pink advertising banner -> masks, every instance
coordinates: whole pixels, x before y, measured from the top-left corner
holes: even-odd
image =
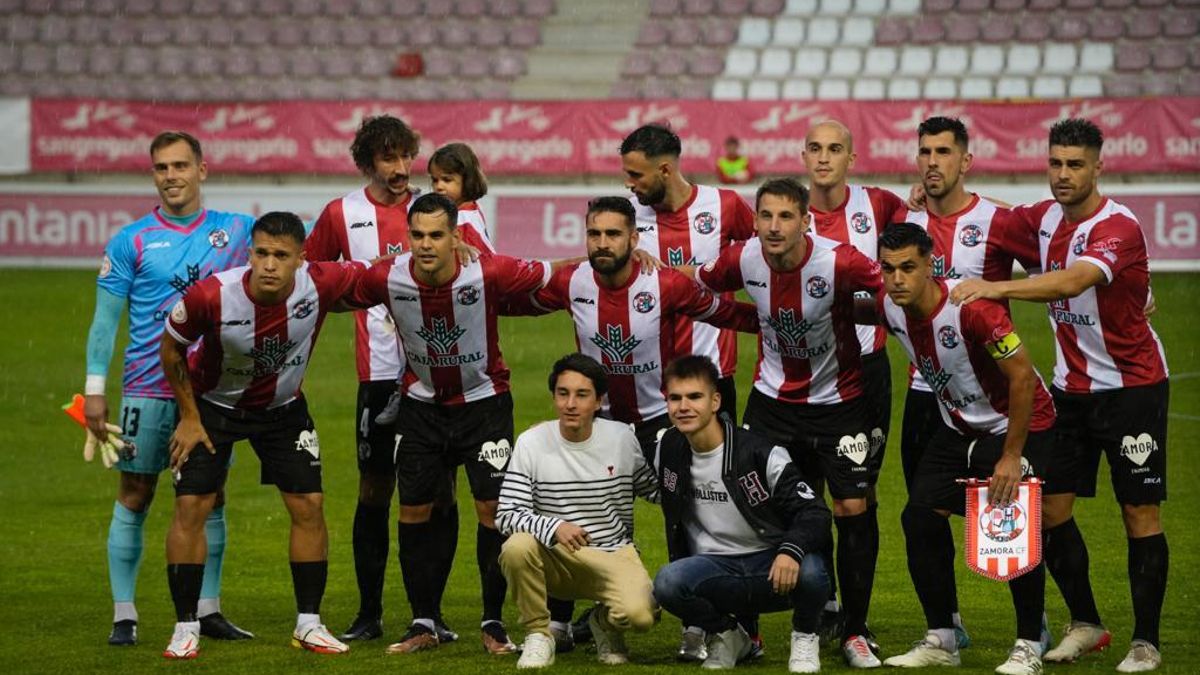
[[[810,125],[829,118],[844,121],[854,134],[858,173],[909,174],[913,171],[918,123],[929,116],[942,115],[962,118],[970,131],[975,173],[1035,173],[1043,170],[1048,126],[1065,117],[1085,117],[1097,123],[1106,135],[1104,155],[1107,173],[1155,173],[1200,172],[1200,98],[1162,98],[1008,103],[832,102],[617,101],[389,103],[313,102],[178,104],[35,98],[31,104],[30,166],[32,171],[142,172],[148,169],[147,149],[152,136],[165,129],[185,129],[202,139],[211,169],[226,173],[261,174],[355,174],[347,147],[363,117],[389,112],[406,120],[423,135],[422,156],[426,157],[438,146],[455,140],[471,144],[489,174],[542,176],[620,173],[618,150],[621,140],[638,126],[651,122],[669,122],[682,138],[684,172],[710,172],[726,135],[738,135],[758,174],[798,172],[804,135]]]

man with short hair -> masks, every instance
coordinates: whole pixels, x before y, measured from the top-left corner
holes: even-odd
[[[836,562],[845,610],[843,652],[854,667],[876,667],[880,663],[868,645],[866,622],[879,543],[876,511],[868,508],[868,500],[879,475],[881,453],[870,441],[871,426],[860,347],[851,309],[855,292],[875,293],[881,286],[878,265],[851,246],[809,233],[808,190],[792,178],[765,181],[756,194],[757,239],[728,248],[716,260],[694,270],[697,280],[717,293],[745,288],[757,307],[761,326],[759,357],[755,380],[743,420],[746,426],[786,448],[804,475],[823,478],[829,487],[838,534]]]
[[[1168,572],[1168,544],[1160,520],[1160,503],[1166,499],[1167,418],[1169,383],[1164,347],[1146,318],[1145,310],[1151,289],[1145,237],[1133,213],[1100,193],[1102,131],[1087,119],[1063,119],[1049,130],[1048,178],[1054,199],[1014,210],[1038,241],[1042,274],[1028,279],[1005,281],[966,280],[951,293],[952,301],[967,303],[979,298],[1014,299],[1048,303],[1048,313],[1058,346],[1052,392],[1058,412],[1062,450],[1077,453],[1083,465],[1078,494],[1094,497],[1100,453],[1102,449],[1110,467],[1114,493],[1121,507],[1128,544],[1128,566],[1135,621],[1131,649],[1117,668],[1121,673],[1154,670],[1160,665],[1159,625]],[[1108,634],[1093,611],[1094,619],[1080,619],[1073,608],[1071,622],[1059,648],[1047,654],[1048,660],[1069,660],[1107,645]],[[1054,575],[1070,606],[1077,584],[1087,582],[1087,556],[1084,548],[1081,561],[1077,551],[1073,575]]]
[[[519,435],[502,485],[496,523],[507,537],[499,561],[508,579],[527,634],[518,668],[542,668],[554,662],[555,638],[549,627],[548,593],[562,599],[590,599],[601,604],[588,618],[600,662],[610,665],[627,663],[629,654],[622,633],[628,630],[649,631],[659,615],[651,591],[651,582],[632,541],[634,496],[656,501],[658,493],[653,474],[628,424],[596,417],[608,388],[606,371],[596,360],[578,352],[557,360],[549,378],[558,420],[538,424]]]
[[[155,136],[150,146],[154,181],[161,203],[149,214],[121,229],[106,246],[97,282],[95,315],[88,334],[85,411],[89,432],[103,442],[107,437],[106,377],[123,308],[129,307],[129,343],[125,350],[121,424],[127,447],[115,464],[121,476],[107,538],[109,575],[115,611],[109,645],[136,645],[138,614],[134,604],[137,577],[142,555],[144,523],[155,494],[159,474],[170,465],[169,439],[178,415],[177,404],[156,357],[166,315],[187,289],[210,275],[245,263],[253,220],[250,216],[209,210],[202,207],[201,187],[208,174],[199,140],[183,131],[167,131]],[[233,625],[221,614],[219,598],[226,533],[223,491],[205,523],[208,555],[198,611],[202,635],[216,639],[249,639],[252,634]]]
[[[546,283],[552,266],[498,255],[481,257],[476,264],[463,265],[456,254],[462,238],[453,201],[432,192],[418,197],[410,208],[408,253],[376,263],[362,278],[349,302],[358,307],[384,306],[392,320],[406,358],[402,380],[406,394],[396,422],[394,447],[400,505],[399,556],[414,619],[402,639],[388,648],[389,653],[408,653],[438,647],[440,640],[435,624],[440,562],[427,551],[437,535],[431,516],[442,479],[460,464],[465,465],[479,520],[475,545],[483,604],[481,635],[485,650],[494,655],[516,652],[500,617],[507,587],[497,561],[504,538],[495,527],[495,511],[505,467],[512,452],[513,424],[509,372],[500,352],[497,325],[498,307],[518,301]]]
[[[655,577],[655,596],[663,608],[707,632],[705,669],[730,669],[751,653],[750,637],[735,617],[765,611],[793,610],[789,672],[811,673],[820,671],[818,629],[830,582],[822,552],[830,537],[830,514],[822,499],[804,481],[785,450],[719,416],[718,370],[707,356],[693,355],[678,358],[666,368],[667,401],[673,426],[659,441],[655,465],[660,486],[670,562]]]
[[[880,257],[886,294],[855,309],[863,323],[881,323],[894,335],[934,389],[943,425],[936,431],[915,470],[908,503],[902,514],[910,575],[925,613],[928,630],[925,637],[906,653],[886,659],[887,666],[916,667],[960,664],[959,647],[952,615],[957,606],[953,572],[955,552],[947,516],[964,512],[965,494],[962,478],[989,479],[988,494],[991,505],[1010,505],[1024,476],[1034,475],[1043,480],[1043,524],[1052,525],[1069,516],[1074,489],[1074,470],[1070,458],[1055,452],[1053,433],[1054,411],[1049,395],[1013,327],[1006,306],[991,301],[961,308],[947,301],[956,280],[943,280],[933,275],[933,239],[919,225],[904,223],[891,225],[880,238]],[[1006,675],[1038,675],[1041,671],[1045,567],[1041,564],[1008,582],[1017,616],[1017,640],[996,672]]]
[[[171,659],[189,659],[198,656],[200,627],[195,615],[205,566],[204,524],[227,477],[234,443],[247,439],[262,463],[262,483],[277,486],[291,519],[289,557],[298,614],[291,644],[309,651],[327,654],[345,653],[349,648],[332,636],[320,621],[319,609],[327,580],[328,537],[323,512],[320,445],[300,386],[327,311],[334,309],[366,269],[357,263],[306,263],[303,251],[304,223],[292,213],[270,212],[254,224],[250,265],[222,272],[197,284],[171,309],[159,352],[165,374],[179,404],[180,419],[171,440],[171,467],[176,473],[175,513],[167,538],[167,576],[178,622],[164,656]]]

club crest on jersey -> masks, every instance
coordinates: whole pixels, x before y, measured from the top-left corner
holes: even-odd
[[[208,236],[211,247],[220,249],[226,247],[229,243],[229,236],[227,231],[223,229],[219,229],[212,231]]]
[[[475,285],[460,287],[457,292],[457,299],[460,304],[465,305],[473,305],[479,300],[480,294],[479,290]]]
[[[809,296],[816,299],[820,299],[828,295],[830,288],[830,284],[824,277],[818,276],[814,276],[809,279],[806,284],[806,291]]]
[[[105,278],[111,273],[112,267],[111,261],[108,255],[104,254],[102,258],[99,274],[99,278]]]
[[[980,516],[980,530],[990,539],[995,542],[1002,543],[1010,542],[1022,534],[1027,526],[1027,516],[1024,509],[1017,502],[1004,506],[988,506]]]
[[[295,319],[300,320],[305,318],[311,314],[314,308],[314,304],[312,300],[305,298],[295,305],[292,311],[292,317]]]
[[[850,221],[851,225],[855,232],[862,234],[868,232],[871,228],[871,222],[868,216],[863,212],[856,212],[851,216]]]
[[[1125,457],[1138,466],[1143,466],[1153,451],[1158,449],[1155,440],[1147,433],[1141,433],[1137,437],[1129,436],[1123,436],[1121,447],[1121,455]]]
[[[654,309],[656,305],[656,300],[653,294],[647,291],[643,291],[636,294],[633,299],[633,308],[639,313],[647,313]]]
[[[947,349],[952,349],[959,345],[959,337],[956,330],[951,326],[942,326],[938,332],[938,339],[940,344]]]
[[[612,363],[621,363],[626,361],[642,341],[633,335],[625,336],[623,327],[619,325],[606,324],[606,335],[598,332],[590,338],[591,342],[600,348],[605,357]]]
[[[1072,248],[1074,255],[1082,255],[1086,249],[1086,233],[1080,232],[1073,241]]]
[[[494,442],[490,441],[483,443],[478,454],[478,461],[488,463],[498,471],[503,471],[511,456],[512,450],[510,443],[507,439],[501,439]]]
[[[968,247],[974,247],[983,242],[983,234],[982,230],[978,225],[972,224],[968,224],[962,228],[959,234],[959,240],[962,245]]]
[[[318,435],[316,429],[312,430],[302,430],[296,442],[296,450],[308,452],[314,459],[319,459],[320,452]]]
[[[700,234],[705,235],[712,233],[715,229],[716,225],[716,218],[709,212],[703,212],[694,217],[693,226],[696,232]]]

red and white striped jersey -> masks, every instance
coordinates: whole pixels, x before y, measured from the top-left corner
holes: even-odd
[[[407,362],[402,381],[408,396],[424,402],[457,405],[487,398],[509,391],[509,371],[501,356],[497,326],[497,309],[501,303],[514,302],[543,286],[551,275],[548,263],[519,260],[499,255],[481,257],[476,263],[459,267],[454,279],[441,286],[431,287],[414,278],[412,253],[374,264],[362,277],[349,300],[357,306],[384,305],[396,325]]]
[[[408,212],[416,195],[411,195],[403,201],[393,205],[385,205],[373,199],[366,188],[361,188],[328,203],[318,218],[305,243],[306,258],[311,261],[354,260],[369,263],[381,256],[405,251],[408,247]],[[356,328],[355,337],[357,371],[360,382],[397,379],[404,366],[403,353],[398,347],[395,327],[384,307],[372,307],[355,313]],[[472,220],[462,234],[464,242],[484,251],[493,251],[490,241],[478,233]]]
[[[671,212],[658,211],[631,198],[637,214],[638,248],[647,251],[670,266],[697,265],[713,260],[730,244],[751,239],[756,235],[754,213],[742,197],[732,190],[694,184],[691,198],[678,210]],[[709,325],[686,322],[680,327],[681,339],[690,341],[688,353],[708,355],[717,365],[722,377],[729,377],[737,370],[736,336],[734,331],[718,329]]]
[[[878,260],[878,240],[883,228],[895,221],[897,217],[907,213],[905,202],[893,193],[882,188],[853,185],[847,185],[846,199],[830,213],[809,207],[813,231],[820,236],[851,245],[872,260]],[[863,354],[870,354],[885,348],[887,333],[882,327],[859,325],[857,331]]]
[[[757,307],[761,328],[754,387],[764,394],[785,402],[824,405],[852,400],[864,393],[861,352],[853,316],[854,294],[861,291],[878,294],[882,287],[880,265],[847,244],[805,233],[806,253],[799,267],[786,273],[770,269],[757,238],[727,249],[715,260],[697,269],[697,279],[713,291],[731,291],[744,287]]]
[[[1105,198],[1097,211],[1082,222],[1073,224],[1066,221],[1062,207],[1052,200],[1014,210],[1038,237],[1042,270],[1064,270],[1080,259],[1096,266],[1104,273],[1106,283],[1089,288],[1077,297],[1048,303],[1048,314],[1056,339],[1055,386],[1069,393],[1090,393],[1159,383],[1169,376],[1163,345],[1144,314],[1150,287],[1150,275],[1144,234],[1134,214],[1123,205]]]
[[[691,336],[683,327],[694,320],[727,325],[746,332],[756,332],[758,325],[757,312],[751,305],[718,298],[678,271],[666,267],[644,275],[636,262],[626,284],[615,289],[600,285],[590,264],[583,262],[556,270],[547,285],[533,295],[532,304],[545,311],[566,309],[573,317],[578,350],[596,359],[609,375],[605,408],[616,421],[635,424],[667,413],[663,375],[664,367],[678,356],[691,354]]]
[[[166,330],[179,342],[190,345],[200,343],[189,355],[189,371],[196,394],[214,404],[229,408],[256,410],[276,408],[295,400],[300,394],[301,383],[326,313],[355,285],[367,268],[361,263],[304,263],[296,272],[294,288],[285,301],[274,305],[258,305],[249,295],[250,268],[246,266],[234,268],[209,277],[192,287],[173,309],[166,322]]]
[[[481,253],[490,254],[495,254],[496,250],[488,232],[486,221],[483,213],[479,208],[476,202],[466,202],[457,206],[457,226],[461,229],[464,242],[479,249]]]
[[[957,306],[948,300],[949,292],[959,281],[937,279],[942,292],[942,300],[929,318],[913,318],[883,293],[877,298],[877,308],[887,327],[905,349],[911,362],[933,386],[944,422],[965,436],[999,435],[1007,432],[1009,409],[1009,381],[995,362],[1014,355],[1021,345],[1005,306],[997,301],[981,300]],[[1029,431],[1049,430],[1055,420],[1054,403],[1036,371],[1037,380]]]

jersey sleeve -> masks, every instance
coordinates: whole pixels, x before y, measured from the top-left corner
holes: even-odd
[[[507,256],[496,255],[490,258],[491,272],[486,276],[502,297],[510,298],[514,296],[525,295],[541,288],[551,279],[550,264],[542,261],[517,259]]]
[[[740,242],[752,238],[756,235],[754,211],[738,193],[732,190],[721,189],[720,194],[722,213],[721,221],[723,232],[723,240],[727,242]]]
[[[365,274],[368,268],[363,262],[345,261],[343,262],[323,262],[311,263],[311,273],[318,290],[322,305],[326,310],[348,293],[352,291],[361,277]]]
[[[728,328],[742,332],[755,333],[760,329],[757,310],[754,305],[735,301],[717,296],[683,274],[665,267],[659,273],[662,277],[664,294],[667,298],[669,306],[680,314],[720,328]]]
[[[462,241],[466,244],[471,246],[486,254],[496,254],[496,249],[487,232],[486,222],[482,213],[476,209],[460,210],[458,219],[461,230]]]
[[[716,293],[739,290],[744,286],[740,261],[745,244],[737,244],[725,248],[715,259],[695,269],[696,280],[706,288]]]
[[[212,325],[212,307],[214,294],[219,293],[220,285],[216,278],[210,277],[189,289],[185,294],[173,307],[166,321],[166,331],[179,342],[188,345],[196,343]]]
[[[125,229],[116,234],[106,245],[97,279],[97,286],[120,298],[127,298],[134,280],[137,264],[137,251],[133,235]]]
[[[1078,258],[1096,265],[1101,269],[1109,284],[1126,267],[1146,259],[1146,251],[1144,237],[1136,221],[1122,215],[1114,215],[1097,224],[1091,229],[1086,249]]]
[[[867,257],[849,244],[840,244],[837,248],[837,278],[841,280],[841,284],[845,290],[852,292],[859,292],[880,293],[882,289],[882,277],[879,263]]]
[[[876,221],[878,234],[882,234],[882,230],[889,224],[903,221],[897,220],[907,216],[908,209],[904,200],[893,192],[880,188],[870,187],[867,191],[873,208]]]
[[[549,282],[529,296],[533,305],[539,309],[547,312],[565,309],[569,301],[570,280],[577,269],[579,265],[570,265],[561,268],[552,274]]]
[[[1037,221],[1033,216],[1028,207],[1018,207],[1014,209],[997,208],[992,225],[994,243],[1006,256],[1016,261],[1028,271],[1037,271],[1041,268]]]
[[[335,261],[342,257],[342,248],[340,239],[337,233],[337,228],[343,220],[341,209],[342,201],[338,199],[327,204],[316,221],[312,230],[306,238],[304,248],[307,259],[313,262],[328,261]]]
[[[366,308],[381,304],[388,304],[388,278],[395,259],[393,258],[374,263],[357,277],[352,288],[343,295],[343,299],[347,304],[362,308]]]
[[[1015,354],[1021,346],[1021,341],[1015,330],[1008,312],[1004,306],[998,302],[990,300],[978,300],[962,307],[961,324],[966,341],[983,346],[991,357],[996,360],[1004,360]]]

